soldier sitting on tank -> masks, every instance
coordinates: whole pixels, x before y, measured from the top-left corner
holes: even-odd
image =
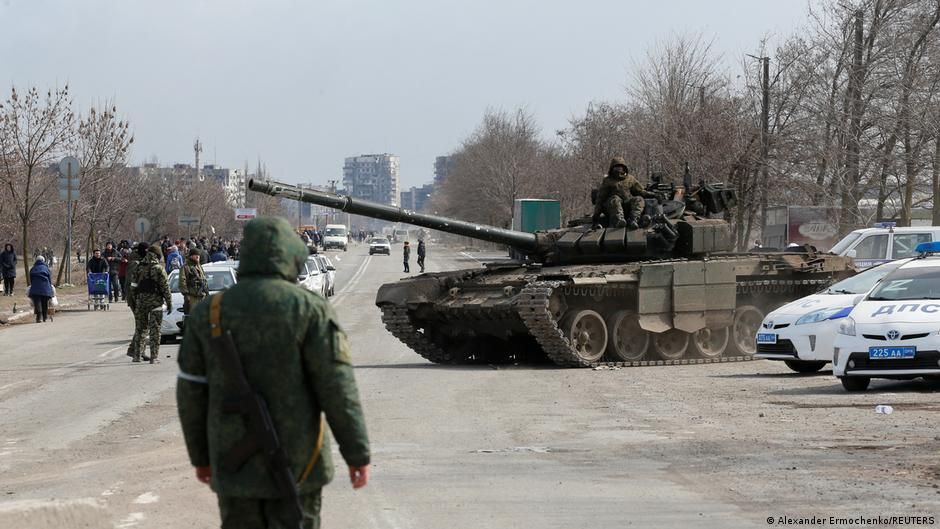
[[[638,229],[638,221],[643,212],[645,204],[643,198],[656,198],[656,194],[645,190],[635,177],[628,174],[628,168],[623,157],[613,157],[608,173],[597,192],[592,220],[595,227],[600,227],[600,217],[602,213],[606,213],[608,221],[608,227]]]

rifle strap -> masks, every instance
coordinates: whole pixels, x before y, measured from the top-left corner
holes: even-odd
[[[298,488],[306,481],[313,469],[319,457],[322,447],[324,439],[325,427],[326,427],[324,414],[320,413],[320,419],[319,430],[317,440],[314,449],[308,462],[297,484]]]
[[[209,318],[211,338],[220,338],[222,334],[222,328],[220,323],[221,317],[221,301],[224,292],[220,292],[212,296],[210,304],[210,309]]]

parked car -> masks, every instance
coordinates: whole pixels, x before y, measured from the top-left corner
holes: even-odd
[[[847,316],[854,305],[885,276],[909,260],[900,260],[879,265],[832,285],[823,291],[789,303],[767,314],[756,336],[756,357],[771,360],[783,361],[793,371],[804,373],[820,371],[833,358],[833,344],[841,319]]]
[[[833,372],[847,391],[863,391],[867,389],[872,378],[911,379],[919,377],[940,378],[940,243],[926,243],[917,248],[924,254],[905,263],[883,278],[873,290],[841,322],[834,345]]]
[[[327,297],[326,292],[326,279],[325,274],[321,272],[318,261],[312,256],[305,261],[305,272],[298,277],[298,282],[303,288]]]
[[[181,337],[184,323],[183,306],[183,297],[179,289],[179,270],[175,270],[169,274],[168,279],[173,307],[172,314],[164,314],[161,326],[161,343],[171,340],[176,337]],[[207,279],[208,287],[210,294],[226,289],[237,283],[237,262],[221,262],[203,266]]]
[[[917,255],[916,249],[918,245],[929,242],[940,241],[940,226],[925,226],[921,227],[892,227],[870,228],[856,230],[848,234],[831,248],[830,253],[852,257],[857,267],[863,269],[882,263],[894,260],[913,257]]]
[[[321,273],[325,274],[327,295],[330,296],[334,295],[335,291],[335,279],[336,269],[331,260],[326,256],[322,254],[317,254],[310,257],[316,259],[319,264]]]
[[[380,253],[384,253],[386,255],[390,255],[390,244],[388,239],[382,238],[373,238],[369,244],[369,255]]]

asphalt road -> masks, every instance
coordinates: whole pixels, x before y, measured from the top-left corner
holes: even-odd
[[[603,370],[571,370],[532,365],[452,367],[430,365],[383,330],[373,300],[377,285],[403,277],[398,255],[369,257],[361,245],[331,254],[339,270],[334,304],[350,339],[373,446],[373,476],[368,488],[352,491],[337,453],[337,479],[324,492],[324,528],[482,528],[765,527],[777,518],[940,515],[940,465],[936,461],[940,440],[936,427],[940,386],[919,382],[875,382],[867,395],[847,395],[830,373],[808,376],[791,374],[781,365],[764,361],[701,366],[680,366]],[[130,312],[118,303],[110,313],[66,312],[47,324],[17,324],[0,331],[0,528],[115,528],[218,527],[214,495],[194,479],[185,454],[175,410],[176,345],[163,345],[159,365],[133,364],[123,355],[133,327]],[[429,270],[477,266],[473,258],[429,246]],[[875,404],[892,404],[893,415],[874,414]]]

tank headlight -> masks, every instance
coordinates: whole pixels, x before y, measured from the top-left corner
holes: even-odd
[[[839,326],[838,333],[843,335],[852,336],[856,336],[856,329],[855,320],[850,317],[845,317]]]
[[[839,319],[847,316],[851,311],[851,307],[843,308],[835,308],[823,309],[811,312],[801,317],[796,321],[795,325],[800,325],[820,322],[829,319]]]

